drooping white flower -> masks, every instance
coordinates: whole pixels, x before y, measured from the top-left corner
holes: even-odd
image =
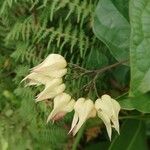
[[[50,84],[47,84],[44,90],[39,94],[37,96],[36,102],[44,100],[53,98],[57,96],[58,94],[63,93],[66,87],[65,84],[60,84],[62,83],[62,79],[60,77],[59,79],[55,79],[50,82],[48,83]]]
[[[67,63],[63,56],[62,56],[58,54],[50,54],[42,63],[31,69],[31,73],[25,77],[22,81],[26,80],[28,81],[27,86],[34,85],[45,85],[45,87],[43,91],[41,93],[37,95],[37,99],[36,100],[37,102],[40,101],[47,99],[49,99],[53,98],[64,91],[66,87],[65,84],[62,84],[62,77],[67,73],[67,69],[65,68],[67,65]]]
[[[31,69],[33,72],[42,72],[44,75],[44,71],[47,71],[47,69],[49,73],[49,71],[53,71],[58,70],[56,71],[63,69],[67,66],[67,63],[64,57],[58,54],[51,54],[47,56],[47,57],[42,63]],[[46,73],[47,75],[47,72]]]
[[[83,124],[84,124],[85,121],[91,117],[94,117],[96,114],[95,107],[94,109],[94,104],[92,100],[83,98],[79,98],[76,102],[74,106],[75,113],[73,119],[70,131],[68,132],[71,133],[69,132],[73,132],[73,135],[75,135]]]
[[[104,95],[100,98],[102,99],[97,99],[95,102],[95,107],[97,111],[98,116],[102,119],[106,127],[109,138],[111,139],[112,129],[113,126],[118,133],[119,133],[119,126],[118,115],[120,110],[120,106],[118,102],[110,97],[109,95]]]
[[[27,80],[28,82],[27,84],[28,86],[33,85],[37,85],[44,84],[44,85],[53,78],[60,78],[64,76],[67,72],[67,69],[65,68],[67,65],[67,63],[65,59],[61,55],[57,54],[50,54],[42,63],[31,69],[31,73],[25,77],[22,81]]]
[[[70,95],[65,93],[62,93],[58,95],[54,98],[54,107],[52,111],[48,117],[47,122],[50,120],[54,120],[52,121],[58,120],[63,117],[65,116],[65,114],[72,111],[75,103],[75,101],[73,98],[72,100]]]

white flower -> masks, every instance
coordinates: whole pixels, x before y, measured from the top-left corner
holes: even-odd
[[[64,92],[65,88],[66,88],[65,84],[60,84],[62,83],[62,79],[60,78],[56,79],[54,79],[51,81],[46,85],[44,90],[39,94],[37,96],[36,102],[41,101],[46,99],[50,99],[53,98],[59,94]]]
[[[25,77],[22,81],[28,80],[26,81],[28,81],[27,86],[34,85],[39,85],[43,84],[46,85],[46,83],[50,81],[54,78],[60,78],[64,76],[67,72],[67,69],[65,68],[67,65],[67,63],[65,59],[61,55],[57,54],[50,54],[42,63],[31,69],[31,73]]]
[[[93,101],[89,99],[86,100],[85,98],[79,98],[76,102],[74,106],[75,113],[73,119],[70,131],[69,132],[69,133],[73,131],[73,135],[75,135],[78,131],[80,128],[88,118],[93,117],[96,115],[95,109],[94,106]]]
[[[47,122],[50,120],[54,120],[52,121],[58,120],[63,117],[65,116],[65,114],[72,111],[75,103],[75,100],[71,99],[71,96],[70,95],[65,93],[62,93],[58,95],[54,98],[54,107],[52,111],[48,117]]]
[[[42,63],[35,67],[31,69],[33,71],[31,72],[36,72],[44,75],[52,77],[57,78],[61,77],[65,75],[67,71],[68,70],[64,68],[67,66],[67,63],[63,56],[62,56],[58,54],[50,54]]]
[[[116,128],[115,129],[119,134],[119,126],[118,115],[120,110],[120,106],[118,102],[110,97],[109,95],[104,95],[100,98],[102,99],[97,99],[95,102],[95,107],[97,111],[98,115],[103,121],[106,127],[108,135],[111,141],[112,127]]]
[[[65,68],[67,65],[67,63],[65,59],[61,55],[57,54],[50,54],[42,63],[31,69],[31,73],[25,77],[22,81],[26,80],[28,81],[27,86],[34,85],[45,85],[45,87],[43,91],[39,94],[37,96],[36,102],[41,101],[46,99],[50,99],[53,98],[59,94],[60,94],[64,91],[66,87],[65,84],[62,84],[62,77],[67,73],[67,69]]]

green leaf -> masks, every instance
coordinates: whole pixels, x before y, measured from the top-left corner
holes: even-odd
[[[108,64],[108,60],[106,56],[102,53],[101,53],[99,49],[95,49],[93,50],[92,50],[87,58],[86,64],[86,68],[89,69],[98,69],[104,66],[107,66]]]
[[[148,92],[149,90],[150,92],[150,68],[147,73],[145,75],[139,87],[140,91],[144,93]]]
[[[120,104],[122,109],[130,110],[134,110],[135,109],[141,112],[146,113],[150,113],[150,94],[144,94],[146,95],[142,95],[137,97],[129,98],[122,100],[119,101]]]
[[[121,14],[129,21],[129,0],[111,0],[112,2]]]
[[[116,136],[113,140],[108,150],[146,150],[148,149],[145,140],[146,142],[145,135],[145,130],[144,125],[142,121],[134,120],[127,120],[122,126],[121,130],[120,135]]]
[[[129,45],[130,29],[130,25],[126,18],[125,18],[117,8],[118,8],[119,6],[122,7],[124,6],[119,5],[116,7],[112,2],[111,0],[100,0],[97,6],[95,13],[93,26],[93,30],[96,36],[107,45],[110,50],[110,51],[115,58],[120,61],[123,60],[125,60],[129,58]],[[124,8],[120,8],[122,9]]]
[[[130,3],[130,15],[131,29],[130,56],[131,74],[130,93],[130,95],[139,95],[139,94],[147,92],[149,90],[150,90],[150,80],[150,1],[146,0],[131,0]]]

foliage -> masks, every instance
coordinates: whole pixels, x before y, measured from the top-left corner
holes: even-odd
[[[96,9],[94,20],[94,31],[95,35],[107,45],[111,52],[117,60],[124,60],[129,58],[129,43],[130,29],[130,25],[128,21],[120,11],[116,8],[117,2],[113,2],[110,0],[101,0],[98,5]],[[112,18],[110,19],[105,19],[107,18]],[[123,8],[125,7],[124,5]],[[127,1],[126,3],[128,3]]]
[[[146,141],[150,137],[149,120],[150,106],[149,102],[150,80],[150,38],[150,1],[146,0],[98,0],[63,0],[0,0],[0,94],[0,149],[4,150],[25,149],[33,150],[34,149],[56,150],[63,149],[91,149],[119,149],[123,147],[130,150],[139,149],[147,149]],[[110,144],[102,123],[98,118],[92,120],[88,120],[86,124],[76,137],[67,134],[72,117],[72,113],[68,114],[64,119],[54,124],[50,123],[46,125],[46,119],[52,108],[52,104],[43,103],[35,104],[34,99],[37,92],[41,89],[26,88],[20,82],[28,73],[29,69],[38,64],[50,53],[59,53],[63,55],[70,64],[77,64],[73,68],[69,68],[69,72],[66,78],[67,91],[73,93],[73,97],[88,96],[94,100],[99,95],[107,93],[117,98],[124,110],[120,113],[120,120],[121,128],[120,137],[113,133],[114,137]],[[88,138],[84,131],[85,129],[88,133],[91,138],[90,132],[93,127],[100,128],[99,133],[88,141],[84,140]],[[85,70],[90,71],[100,70],[98,75],[91,73],[84,73]],[[112,64],[117,64],[119,60],[119,65],[111,67]],[[130,61],[125,63],[124,60]]]

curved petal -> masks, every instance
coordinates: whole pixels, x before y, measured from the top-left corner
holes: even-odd
[[[25,81],[26,79],[28,82],[27,86],[28,84],[29,86],[32,85],[36,85],[45,84],[53,79],[49,78],[51,77],[45,76],[44,75],[37,73],[33,72],[31,73],[24,78],[21,82]]]
[[[69,130],[68,135],[70,133],[75,129],[79,119],[78,113],[76,112],[75,112],[72,123],[70,131]]]
[[[45,89],[43,90],[45,91],[43,91],[38,95],[37,96],[36,102],[41,101],[46,99],[50,99],[53,98],[64,91],[66,87],[65,84],[61,84],[61,85],[49,88],[49,87]]]
[[[47,76],[53,78],[60,78],[64,76],[67,72],[67,69],[58,69],[54,66],[55,69],[51,69],[53,68],[50,66],[46,67],[43,67],[39,69],[34,71],[34,72],[39,73],[45,76]]]
[[[106,127],[107,132],[110,140],[111,140],[111,136],[112,132],[111,123],[109,118],[106,114],[101,111],[99,111],[98,114],[99,118],[101,118],[104,123]]]
[[[119,122],[118,118],[119,112],[121,108],[120,105],[116,100],[112,99],[112,102],[114,110],[114,114],[111,119],[111,120],[113,124],[114,129],[115,128],[119,135],[120,132],[119,131]]]
[[[32,67],[32,71],[36,71],[42,68],[43,67],[51,66],[55,65],[61,69],[61,68],[65,68],[67,65],[67,63],[63,56],[62,56],[58,54],[52,54],[48,55],[44,61],[40,64],[33,68]]]

